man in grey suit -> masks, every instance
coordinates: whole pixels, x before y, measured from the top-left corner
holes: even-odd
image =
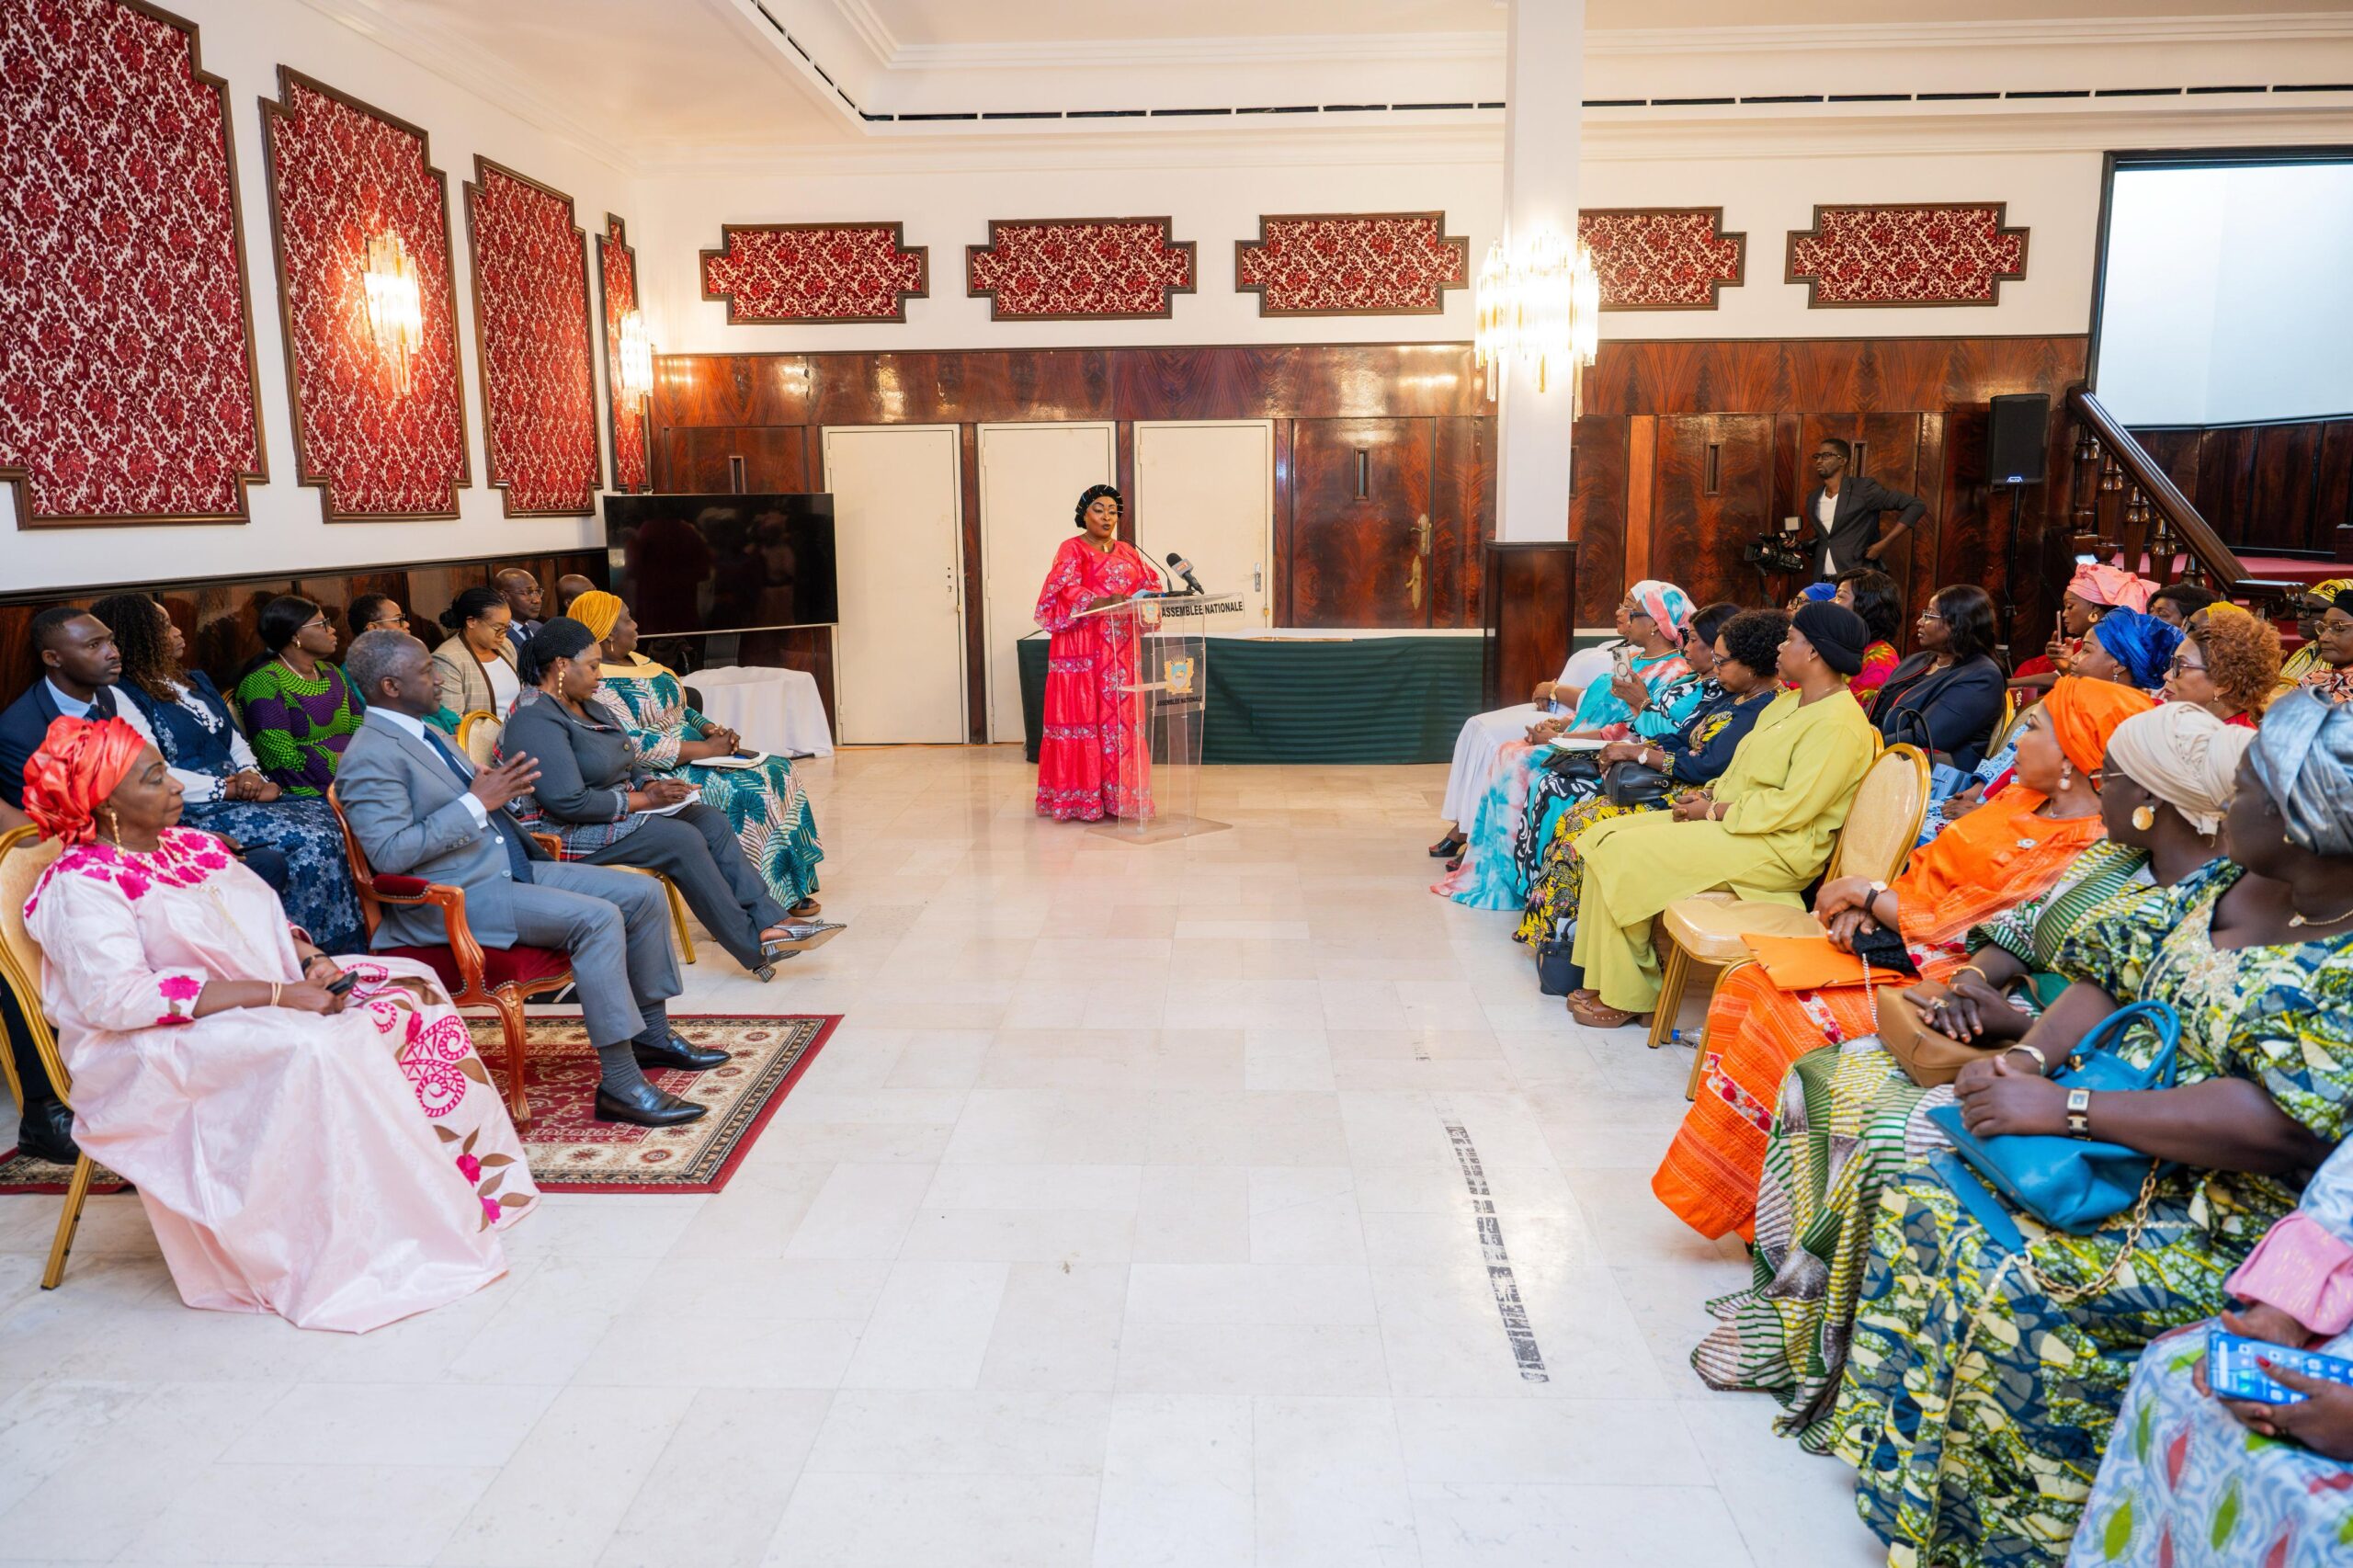
[[[469,925],[485,948],[522,944],[561,949],[570,956],[585,1024],[603,1068],[594,1112],[598,1119],[665,1127],[699,1119],[708,1108],[674,1096],[645,1081],[642,1066],[700,1072],[725,1062],[727,1052],[693,1046],[669,1029],[664,1003],[682,989],[670,940],[665,894],[655,880],[626,871],[555,861],[506,809],[539,775],[529,756],[478,772],[423,718],[439,706],[430,653],[418,639],[390,630],[368,632],[354,640],[345,660],[346,674],[369,708],[338,767],[335,792],[371,867],[378,874],[415,876],[464,889]],[[448,939],[440,912],[429,906],[387,906],[374,941],[379,948],[437,945]]]
[[[1813,460],[1818,483],[1806,498],[1802,521],[1814,531],[1813,550],[1817,580],[1831,581],[1843,572],[1859,567],[1880,568],[1885,552],[1926,515],[1926,504],[1917,497],[1885,485],[1867,476],[1848,472],[1853,449],[1847,441],[1832,436],[1820,442]],[[1896,526],[1882,537],[1879,528],[1881,514],[1891,509],[1901,512]]]

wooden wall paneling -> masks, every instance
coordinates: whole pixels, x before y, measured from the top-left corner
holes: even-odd
[[[2324,430],[2314,470],[2314,536],[2318,547],[2327,549],[2337,561],[2353,561],[2353,419],[2329,421]]]
[[[1295,426],[1292,561],[1293,625],[1324,627],[1423,627],[1432,623],[1427,569],[1418,574],[1420,534],[1431,513],[1435,421],[1426,418],[1299,420]]]
[[[1608,625],[1624,585],[1630,507],[1630,446],[1633,421],[1620,415],[1581,415],[1573,426],[1572,488],[1569,509],[1569,534],[1578,544],[1576,625],[1590,627]]]
[[[1283,417],[1273,422],[1275,474],[1272,510],[1273,591],[1267,602],[1271,625],[1296,626],[1291,565],[1294,550],[1293,510],[1295,463],[1295,421]]]
[[[1625,508],[1619,576],[1600,597],[1599,612],[1592,625],[1609,625],[1614,621],[1614,610],[1631,584],[1649,576],[1654,528],[1658,420],[1656,416],[1642,415],[1630,418]]]
[[[1115,425],[1115,471],[1114,483],[1123,499],[1118,537],[1133,546],[1136,537],[1136,522],[1132,510],[1132,499],[1135,494],[1135,448],[1133,420],[1120,420]]]
[[[1432,494],[1432,550],[1427,564],[1432,626],[1468,628],[1480,624],[1479,585],[1483,574],[1483,543],[1494,533],[1494,420],[1485,418],[1449,415],[1436,419]]]
[[[987,659],[982,558],[980,476],[981,469],[977,425],[966,424],[960,426],[961,535],[961,578],[966,648],[968,742],[983,744],[988,741]]]
[[[1478,622],[1486,632],[1483,653],[1483,707],[1491,710],[1528,700],[1535,687],[1556,676],[1574,638],[1580,591],[1577,585],[1579,546],[1574,541],[1500,541],[1485,544],[1483,578],[1490,586]]]
[[[1662,417],[1657,423],[1648,577],[1676,582],[1698,604],[1724,597],[1753,604],[1761,594],[1754,571],[1742,559],[1742,551],[1773,513],[1773,418],[1767,415],[1716,415]],[[1709,484],[1711,448],[1714,449],[1712,487]]]
[[[1953,536],[1947,455],[1948,416],[1939,413],[1919,415],[1915,468],[1915,492],[1927,505],[1929,511],[1914,531],[1904,574],[1896,578],[1903,594],[1903,613],[1895,641],[1899,652],[1911,652],[1916,644],[1916,618],[1936,591],[1946,582],[1948,542]],[[1982,534],[1984,525],[1982,515],[1975,525]]]
[[[2295,551],[2333,550],[2333,540],[2315,526],[2313,512],[2315,464],[2320,447],[2321,424],[2308,421],[2265,426],[2256,434],[2248,500],[2250,520],[2261,532],[2250,537],[2276,549]]]
[[[2131,431],[2153,460],[2163,470],[2185,496],[2194,497],[2198,493],[2200,458],[2206,432],[2201,427],[2154,427]],[[2054,465],[2063,454],[2053,453]]]
[[[1982,401],[1997,393],[2050,390],[2055,396],[2084,379],[2088,339],[2072,336],[1981,338],[1719,340],[1699,342],[1613,341],[1601,344],[1596,366],[1584,379],[1584,411],[1589,414],[1663,415],[1718,412],[1802,412],[1811,410],[1922,411]]]
[[[2191,496],[2202,517],[2234,548],[2251,547],[2260,535],[2249,527],[2245,502],[2250,492],[2256,432],[2251,427],[2227,427],[2208,430],[2201,444],[2199,488]]]
[[[1800,539],[1810,545],[1818,535],[1802,511],[1804,500],[1815,484],[1810,456],[1825,437],[1836,437],[1854,444],[1864,463],[1860,472],[1882,483],[1929,501],[1918,464],[1920,415],[1909,412],[1891,414],[1807,414],[1800,416],[1798,448],[1800,483],[1793,492],[1779,492],[1772,520],[1777,528],[1781,517],[1793,514],[1801,516]],[[1915,538],[1901,540],[1882,559],[1882,568],[1901,585],[1908,581],[1911,563],[1917,551]],[[1893,517],[1884,517],[1881,527],[1892,524]]]

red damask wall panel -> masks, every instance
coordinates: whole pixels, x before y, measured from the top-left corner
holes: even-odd
[[[1443,212],[1261,216],[1258,239],[1236,241],[1235,290],[1257,294],[1260,315],[1442,314],[1445,290],[1469,285],[1468,238],[1446,235]]]
[[[722,248],[699,252],[704,300],[727,301],[729,324],[813,324],[904,323],[906,299],[928,297],[927,247],[907,247],[898,222],[722,225]]]
[[[1074,220],[991,221],[988,244],[967,246],[968,294],[990,298],[993,320],[1085,320],[1166,317],[1173,313],[1173,295],[1196,291],[1195,242],[1170,239],[1171,220],[1164,217]]]
[[[465,186],[489,482],[502,489],[507,517],[593,513],[600,464],[589,320],[585,232],[575,224],[572,198],[477,154],[475,179]]]
[[[195,25],[132,0],[8,0],[0,6],[0,479],[15,482],[19,527],[245,520],[245,483],[267,477],[225,82],[201,69]]]
[[[1809,285],[1809,307],[1996,305],[2002,282],[2025,277],[2029,230],[2004,228],[2006,203],[1895,204],[1868,206],[1815,206],[1813,228],[1789,233],[1787,280]]]
[[[459,490],[470,482],[446,176],[431,166],[426,131],[281,65],[279,101],[261,100],[274,239],[301,483],[318,487],[328,522],[455,517]],[[402,239],[419,283],[423,339],[409,361],[405,392],[386,368],[369,334],[364,270],[370,237],[387,229]]]
[[[627,492],[649,489],[645,425],[646,412],[642,399],[625,399],[621,390],[620,358],[622,322],[626,315],[639,307],[633,247],[627,244],[625,221],[608,212],[604,231],[597,238],[603,310],[600,321],[605,353],[614,488]]]
[[[1719,208],[1590,210],[1578,212],[1578,238],[1591,249],[1600,281],[1603,310],[1712,310],[1718,307],[1720,290],[1745,280],[1745,234],[1722,232],[1722,209]]]

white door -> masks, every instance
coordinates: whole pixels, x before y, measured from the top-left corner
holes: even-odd
[[[844,744],[961,743],[965,741],[964,642],[961,608],[961,510],[960,434],[955,426],[833,426],[823,430],[824,480],[835,501],[840,619],[835,631],[835,691],[839,738]]]
[[[1188,559],[1202,587],[1211,594],[1239,593],[1245,602],[1242,616],[1218,620],[1254,627],[1267,625],[1270,570],[1274,450],[1271,420],[1138,422],[1133,426],[1136,538],[1140,549],[1157,565],[1174,551]],[[1171,585],[1182,590],[1182,580],[1171,570]]]
[[[1017,743],[1024,738],[1017,662],[1017,642],[1027,635],[1044,636],[1033,620],[1038,596],[1056,551],[1074,533],[1076,499],[1089,485],[1116,482],[1116,425],[1102,423],[983,424],[978,428],[981,522],[989,739]]]

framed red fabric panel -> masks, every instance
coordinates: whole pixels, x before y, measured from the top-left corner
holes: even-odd
[[[276,262],[294,425],[298,483],[317,488],[327,522],[454,517],[460,490],[471,483],[446,176],[431,165],[426,131],[322,83],[280,65],[278,100],[261,100]],[[405,390],[393,376],[369,329],[366,273],[369,240],[383,232],[398,235],[415,271],[423,334],[407,359]]]
[[[624,397],[620,370],[621,330],[624,317],[639,308],[634,250],[627,242],[625,220],[608,212],[604,228],[596,240],[603,311],[599,319],[606,368],[613,488],[628,493],[650,489],[645,424],[647,412],[643,400]]]
[[[1088,320],[1168,317],[1173,313],[1173,296],[1196,291],[1196,244],[1170,239],[1171,219],[1159,218],[990,221],[988,244],[967,246],[968,295],[990,299],[992,320]]]
[[[1714,310],[1722,287],[1741,285],[1745,275],[1745,235],[1722,232],[1722,208],[1586,210],[1577,213],[1578,238],[1590,248],[1600,281],[1603,310]]]
[[[224,80],[202,70],[196,25],[136,0],[10,0],[0,7],[0,480],[14,483],[19,528],[245,521],[246,485],[267,477],[234,159]]]
[[[699,252],[703,299],[727,302],[729,324],[815,324],[904,323],[906,300],[928,297],[927,247],[904,245],[902,223],[893,222],[723,224],[722,248]]]
[[[1789,233],[1787,281],[1808,283],[1809,307],[1997,305],[2002,282],[2025,278],[2029,230],[2005,227],[2006,202],[1958,204],[1914,203],[1865,206],[1815,205],[1813,228]]]
[[[1444,212],[1260,215],[1258,239],[1235,242],[1235,290],[1257,294],[1259,315],[1442,314],[1445,290],[1468,287],[1470,280],[1469,239],[1447,234]]]
[[[489,483],[502,490],[506,517],[591,515],[602,475],[590,335],[585,233],[575,222],[572,198],[477,154],[476,178],[465,187]]]

